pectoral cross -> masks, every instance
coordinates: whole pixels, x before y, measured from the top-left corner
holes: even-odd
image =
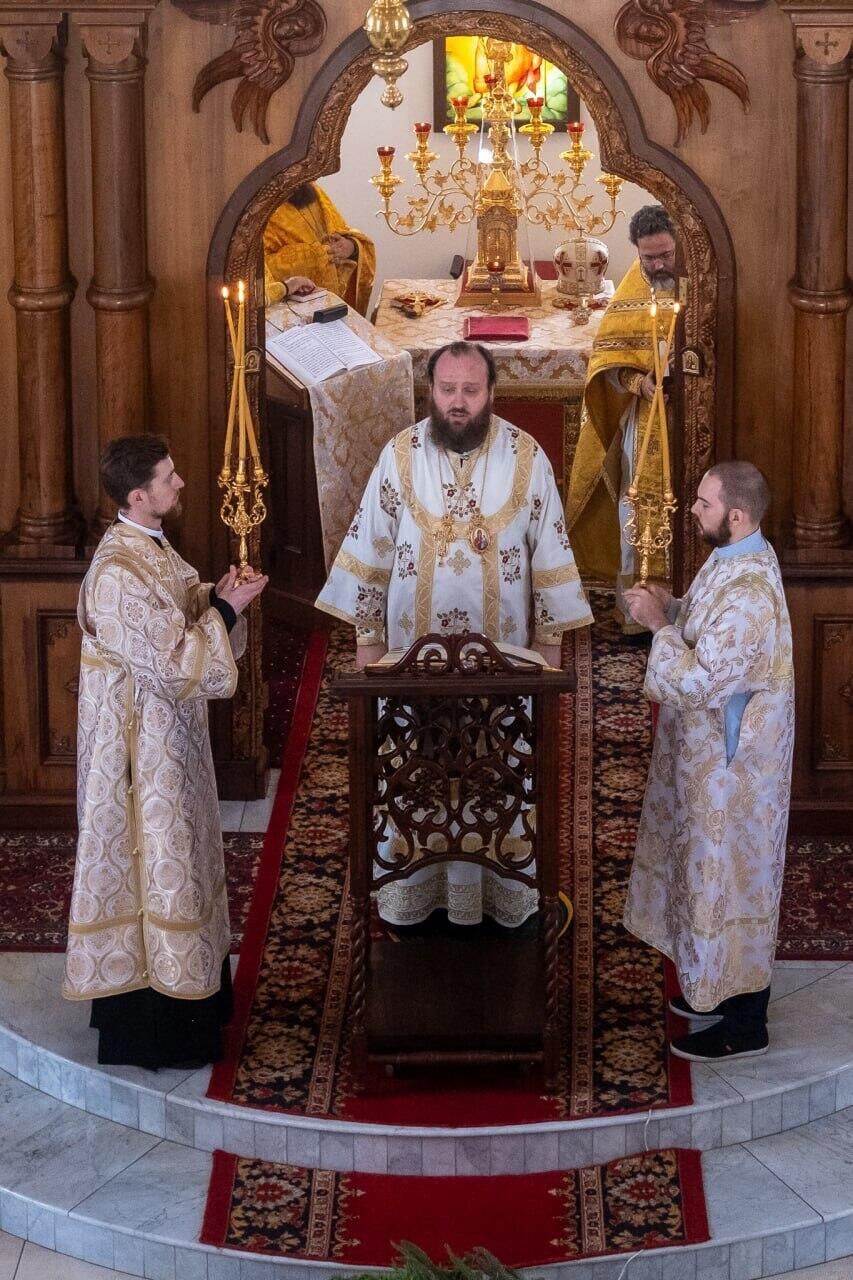
[[[447,512],[436,527],[433,533],[436,551],[439,563],[443,564],[448,554],[449,548],[454,540],[454,520]]]

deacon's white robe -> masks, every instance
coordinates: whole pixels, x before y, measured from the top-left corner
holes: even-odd
[[[485,448],[462,458],[433,444],[427,419],[399,433],[383,450],[316,606],[355,625],[358,644],[386,644],[389,649],[407,649],[417,637],[429,633],[481,632],[494,641],[523,646],[559,643],[564,631],[593,622],[565,529],[563,510],[549,461],[532,437],[503,420],[493,416]],[[417,871],[405,882],[382,887],[379,897],[382,917],[399,924],[415,923],[442,906],[453,922],[462,924],[477,923],[485,912],[506,925],[518,925],[538,908],[535,890],[466,863],[449,863]],[[471,548],[466,534],[478,505],[491,542],[482,555]],[[445,512],[454,518],[453,536],[442,563],[435,537]]]
[[[207,998],[219,989],[221,966],[229,951],[230,933],[218,802],[208,730],[206,699],[231,697],[238,681],[235,660],[245,647],[246,625],[241,616],[229,636],[219,611],[208,606],[210,589],[164,539],[162,544],[125,523],[106,530],[81,587],[77,616],[83,633],[78,708],[78,841],[63,992],[68,999],[96,998],[150,987],[167,996],[191,999]]]
[[[694,1008],[706,1012],[730,996],[763,990],[771,980],[784,866],[794,731],[793,671],[790,624],[776,555],[759,535],[749,538],[750,549],[738,553],[738,544],[715,551],[697,575],[686,597],[671,607],[672,624],[660,629],[653,638],[644,691],[660,710],[624,918],[625,927],[674,961],[683,995]],[[731,714],[745,703],[738,731]]]

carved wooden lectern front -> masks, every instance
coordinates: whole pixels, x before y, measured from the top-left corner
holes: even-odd
[[[574,675],[544,667],[528,658],[505,655],[483,635],[430,635],[420,638],[398,662],[338,676],[333,689],[349,703],[350,825],[350,892],[353,921],[352,948],[353,1055],[357,1072],[363,1076],[369,1064],[542,1063],[546,1088],[555,1086],[560,1054],[558,1019],[558,738],[559,694],[574,689]],[[538,889],[540,907],[537,928],[473,931],[471,936],[397,936],[371,922],[371,893],[430,865],[463,860]]]

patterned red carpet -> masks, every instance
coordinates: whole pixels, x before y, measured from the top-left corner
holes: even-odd
[[[0,951],[64,951],[75,860],[76,834],[70,831],[0,832]],[[257,833],[226,833],[223,838],[232,932],[232,953],[239,952],[265,836]]]
[[[777,951],[778,960],[853,960],[853,840],[792,838],[788,844]]]
[[[348,1051],[347,993],[350,928],[344,895],[347,843],[347,750],[345,705],[329,695],[327,670],[307,744],[267,926],[258,934],[250,923],[237,977],[237,1007],[228,1057],[214,1069],[208,1096],[258,1107],[382,1123],[441,1125],[518,1123],[682,1105],[690,1101],[688,1069],[666,1053],[664,975],[661,957],[625,933],[621,925],[622,902],[643,791],[650,739],[650,715],[641,695],[644,651],[622,646],[605,598],[596,602],[599,619],[592,637],[585,631],[573,637],[567,658],[577,665],[578,693],[565,701],[561,735],[562,882],[575,903],[575,922],[564,940],[561,977],[564,1057],[558,1094],[547,1097],[535,1072],[524,1078],[512,1071],[458,1073],[439,1078],[415,1074],[389,1078],[377,1069],[366,1090],[356,1091]],[[349,661],[348,634],[333,632],[329,669]],[[272,870],[263,871],[264,884],[272,882]]]
[[[535,1266],[601,1255],[696,1243],[709,1239],[698,1152],[669,1149],[623,1158],[602,1166],[551,1173],[462,1178],[410,1177],[311,1170],[216,1152],[201,1242],[286,1257],[386,1266],[393,1263],[396,1251],[393,1241],[413,1240],[436,1262],[446,1259],[448,1247],[458,1256],[483,1246],[509,1266]]]

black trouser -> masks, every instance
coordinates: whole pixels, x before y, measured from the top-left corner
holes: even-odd
[[[726,1024],[736,1035],[748,1035],[761,1031],[766,1027],[770,990],[770,985],[760,991],[741,994],[728,998],[719,1005],[715,1012],[722,1014]]]

